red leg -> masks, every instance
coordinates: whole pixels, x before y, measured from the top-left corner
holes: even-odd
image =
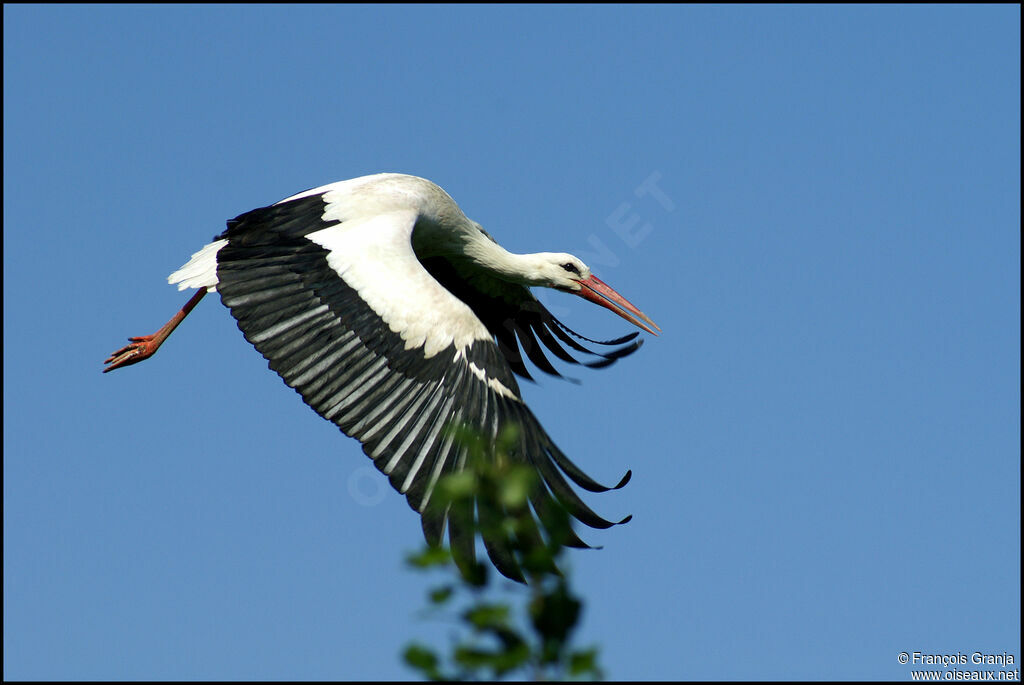
[[[122,367],[138,363],[152,356],[167,338],[201,300],[208,290],[204,286],[189,300],[176,315],[155,333],[151,335],[128,338],[131,344],[112,353],[104,363],[110,365],[102,369],[104,373]]]

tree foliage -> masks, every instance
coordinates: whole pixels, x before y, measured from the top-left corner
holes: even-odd
[[[569,576],[558,568],[571,524],[568,513],[559,508],[537,513],[547,534],[545,538],[516,532],[537,530],[528,499],[532,489],[539,486],[537,474],[528,466],[507,458],[509,446],[515,444],[515,430],[508,430],[493,443],[464,428],[456,428],[456,438],[469,448],[470,467],[440,480],[430,505],[468,513],[469,520],[460,523],[474,525],[482,533],[504,536],[526,575],[527,584],[516,584],[497,577],[491,568],[472,559],[454,558],[448,548],[427,546],[407,559],[411,567],[422,570],[439,569],[449,580],[428,589],[426,616],[456,624],[449,653],[444,655],[416,641],[405,646],[403,656],[405,663],[429,680],[495,680],[509,677],[539,680],[602,679],[597,648],[572,649],[571,636],[581,617],[584,601],[572,592]],[[494,598],[510,594],[512,599]]]

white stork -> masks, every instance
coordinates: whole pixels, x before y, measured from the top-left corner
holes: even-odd
[[[605,343],[581,337],[553,317],[530,292],[530,286],[545,286],[572,293],[605,307],[654,335],[654,322],[594,275],[580,259],[565,253],[513,254],[503,249],[438,186],[422,178],[397,174],[376,174],[315,188],[227,221],[227,229],[168,278],[169,283],[199,290],[178,313],[154,335],[130,338],[130,344],[109,356],[104,373],[150,357],[206,293],[217,290],[246,338],[313,410],[362,443],[363,450],[421,516],[426,541],[440,545],[447,517],[450,548],[464,559],[473,560],[474,532],[457,527],[445,513],[426,508],[439,477],[464,468],[467,452],[445,429],[450,422],[462,422],[493,438],[511,421],[520,428],[515,456],[538,470],[544,484],[530,500],[537,511],[552,505],[551,494],[576,519],[596,529],[615,525],[594,513],[569,486],[561,474],[592,493],[614,489],[597,484],[559,450],[523,402],[514,374],[531,379],[518,348],[543,371],[558,376],[539,343],[564,362],[579,363],[562,346],[597,357],[586,366],[603,367],[638,349],[637,332]],[[522,571],[504,542],[483,536],[488,555],[502,575],[522,581]],[[592,352],[577,341],[623,346],[607,353]],[[570,532],[569,546],[588,546]],[[629,471],[614,488],[622,487],[631,475]]]

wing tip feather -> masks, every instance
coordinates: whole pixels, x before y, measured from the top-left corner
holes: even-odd
[[[616,490],[620,489],[630,482],[632,476],[632,472],[630,468],[624,475],[618,483],[610,489],[612,490]]]

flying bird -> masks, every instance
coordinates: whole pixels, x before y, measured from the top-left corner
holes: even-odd
[[[150,358],[207,292],[217,291],[244,335],[312,409],[361,443],[364,451],[420,515],[427,542],[440,545],[446,528],[453,556],[474,560],[475,534],[428,504],[440,477],[466,468],[467,450],[445,427],[460,422],[493,439],[510,423],[519,427],[513,457],[537,470],[542,484],[530,497],[535,512],[557,503],[582,524],[601,529],[616,525],[590,510],[563,477],[594,493],[622,487],[631,477],[628,471],[618,484],[608,488],[591,479],[556,446],[522,399],[515,376],[531,379],[522,354],[547,374],[559,375],[541,346],[564,362],[600,368],[639,349],[638,331],[603,343],[579,335],[557,320],[532,294],[529,287],[550,287],[603,306],[652,335],[659,329],[652,320],[601,280],[577,257],[564,253],[514,254],[503,249],[478,223],[467,218],[447,192],[426,179],[402,174],[375,174],[315,188],[228,220],[226,229],[167,279],[171,284],[199,290],[176,315],[153,335],[137,337],[107,358],[104,373]],[[486,552],[501,574],[522,582],[523,572],[505,541],[483,534]],[[584,342],[614,347],[605,353],[586,348]],[[567,546],[588,547],[570,531]],[[588,355],[589,361],[579,362],[568,350]]]

